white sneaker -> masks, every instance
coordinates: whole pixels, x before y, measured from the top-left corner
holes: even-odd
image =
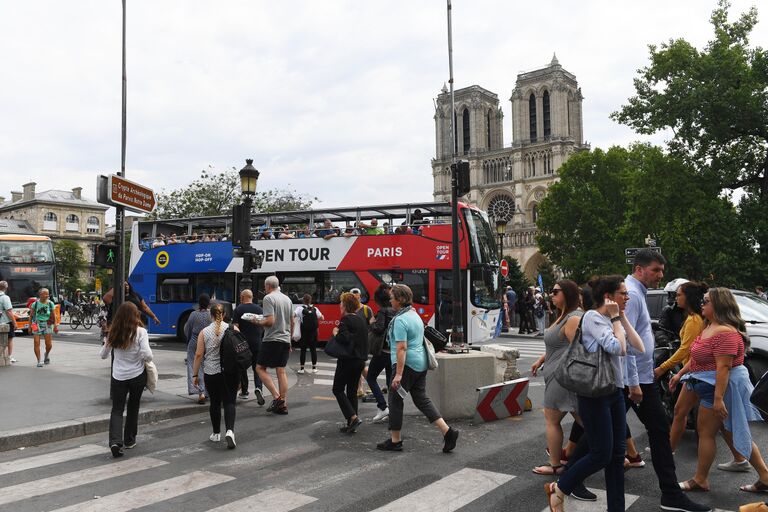
[[[318,368],[314,367],[312,370],[312,373],[316,373],[315,374],[319,372]]]
[[[384,409],[386,410],[379,410],[375,416],[373,417],[372,422],[376,423],[382,421],[387,418],[388,418],[389,414],[389,410],[388,407]]]
[[[751,471],[751,466],[748,460],[737,462],[734,459],[726,463],[718,464],[717,467],[720,470],[732,472],[747,472]]]
[[[11,356],[10,359],[10,363],[14,364],[18,362],[17,361],[15,357]]]
[[[234,434],[232,430],[227,430],[225,437],[226,442],[229,449],[233,449],[236,447],[235,438]]]
[[[305,374],[305,370],[304,368],[300,368],[297,372],[299,374]]]
[[[209,436],[209,440],[213,442],[219,442],[221,441],[221,437],[220,433],[213,433]]]

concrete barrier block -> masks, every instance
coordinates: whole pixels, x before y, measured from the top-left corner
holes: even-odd
[[[440,353],[436,355],[439,366],[436,370],[429,372],[427,378],[427,393],[445,419],[473,418],[476,407],[477,388],[494,383],[495,366],[495,357],[491,354],[473,351],[469,353],[459,354]]]
[[[495,365],[495,383],[510,381],[521,377],[520,371],[517,367],[517,360],[520,356],[519,349],[499,344],[489,344],[481,346],[481,351],[491,354],[496,358]]]

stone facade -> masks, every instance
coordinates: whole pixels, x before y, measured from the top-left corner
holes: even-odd
[[[436,129],[436,156],[432,161],[435,201],[450,200],[450,169],[453,148],[459,158],[469,161],[471,190],[463,199],[477,205],[492,217],[508,221],[503,246],[504,254],[517,259],[526,275],[534,280],[539,266],[545,259],[536,246],[537,206],[557,177],[556,171],[573,152],[590,148],[583,142],[582,95],[575,76],[562,68],[555,56],[545,68],[519,74],[510,99],[512,106],[512,145],[504,147],[502,135],[503,115],[497,95],[477,85],[455,91],[457,138],[453,147],[451,143],[451,97],[444,85],[436,101],[435,123]]]
[[[102,243],[105,238],[105,212],[109,207],[82,197],[82,190],[79,186],[70,191],[50,190],[36,193],[36,183],[32,182],[23,185],[23,192],[12,192],[11,202],[0,196],[0,218],[7,219],[26,220],[37,234],[48,236],[53,240],[71,240],[76,242],[83,248],[83,256],[90,265],[93,259],[93,246]],[[94,267],[90,267],[81,275],[85,280],[93,277]]]

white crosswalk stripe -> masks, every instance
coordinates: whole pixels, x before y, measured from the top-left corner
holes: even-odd
[[[203,471],[197,471],[165,480],[164,480],[103,497],[97,500],[93,500],[58,509],[52,512],[98,512],[107,510],[111,512],[125,512],[164,501],[195,491],[234,480],[234,477]]]
[[[597,495],[597,502],[581,501],[574,499],[567,499],[567,508],[568,512],[592,512],[598,510],[607,510],[606,492],[603,490],[590,488],[591,491]],[[629,494],[625,494],[625,509],[628,510],[640,496]],[[549,512],[550,510],[549,506],[542,508],[542,512]]]
[[[103,446],[95,445],[84,445],[80,447],[26,458],[2,463],[0,463],[0,475],[4,475],[8,474],[46,466],[101,454],[103,455],[106,451]]]
[[[405,510],[412,512],[421,512],[454,511],[459,509],[516,477],[510,475],[475,469],[465,468],[373,511],[374,512],[399,512]]]
[[[20,484],[14,485],[0,489],[0,505],[11,503],[22,500],[43,495],[48,493],[72,488],[157,467],[168,464],[164,461],[148,457],[138,457],[95,467]]]
[[[521,358],[537,358],[545,353],[545,346],[542,338],[531,340],[501,340],[497,342],[497,344],[516,348],[519,350]]]
[[[266,510],[270,512],[288,512],[318,500],[313,497],[281,489],[270,489],[259,493],[225,505],[210,510],[209,512],[250,512],[254,510]]]

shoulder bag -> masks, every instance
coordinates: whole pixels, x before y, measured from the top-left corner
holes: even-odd
[[[598,397],[608,395],[616,390],[614,373],[609,356],[599,345],[596,352],[591,353],[586,350],[582,342],[582,326],[584,317],[582,316],[579,326],[571,343],[555,372],[555,378],[560,385],[567,390],[582,396],[591,397]]]
[[[153,393],[156,389],[158,378],[158,371],[156,366],[153,361],[145,361],[145,367],[147,374],[147,381],[146,386],[147,390]]]
[[[438,368],[438,362],[436,356],[435,349],[430,341],[425,337],[424,340],[424,348],[427,355],[427,362],[428,370],[434,370]]]
[[[330,357],[338,359],[353,358],[353,350],[351,346],[344,345],[338,342],[335,336],[334,336],[329,339],[324,348],[324,352]]]

